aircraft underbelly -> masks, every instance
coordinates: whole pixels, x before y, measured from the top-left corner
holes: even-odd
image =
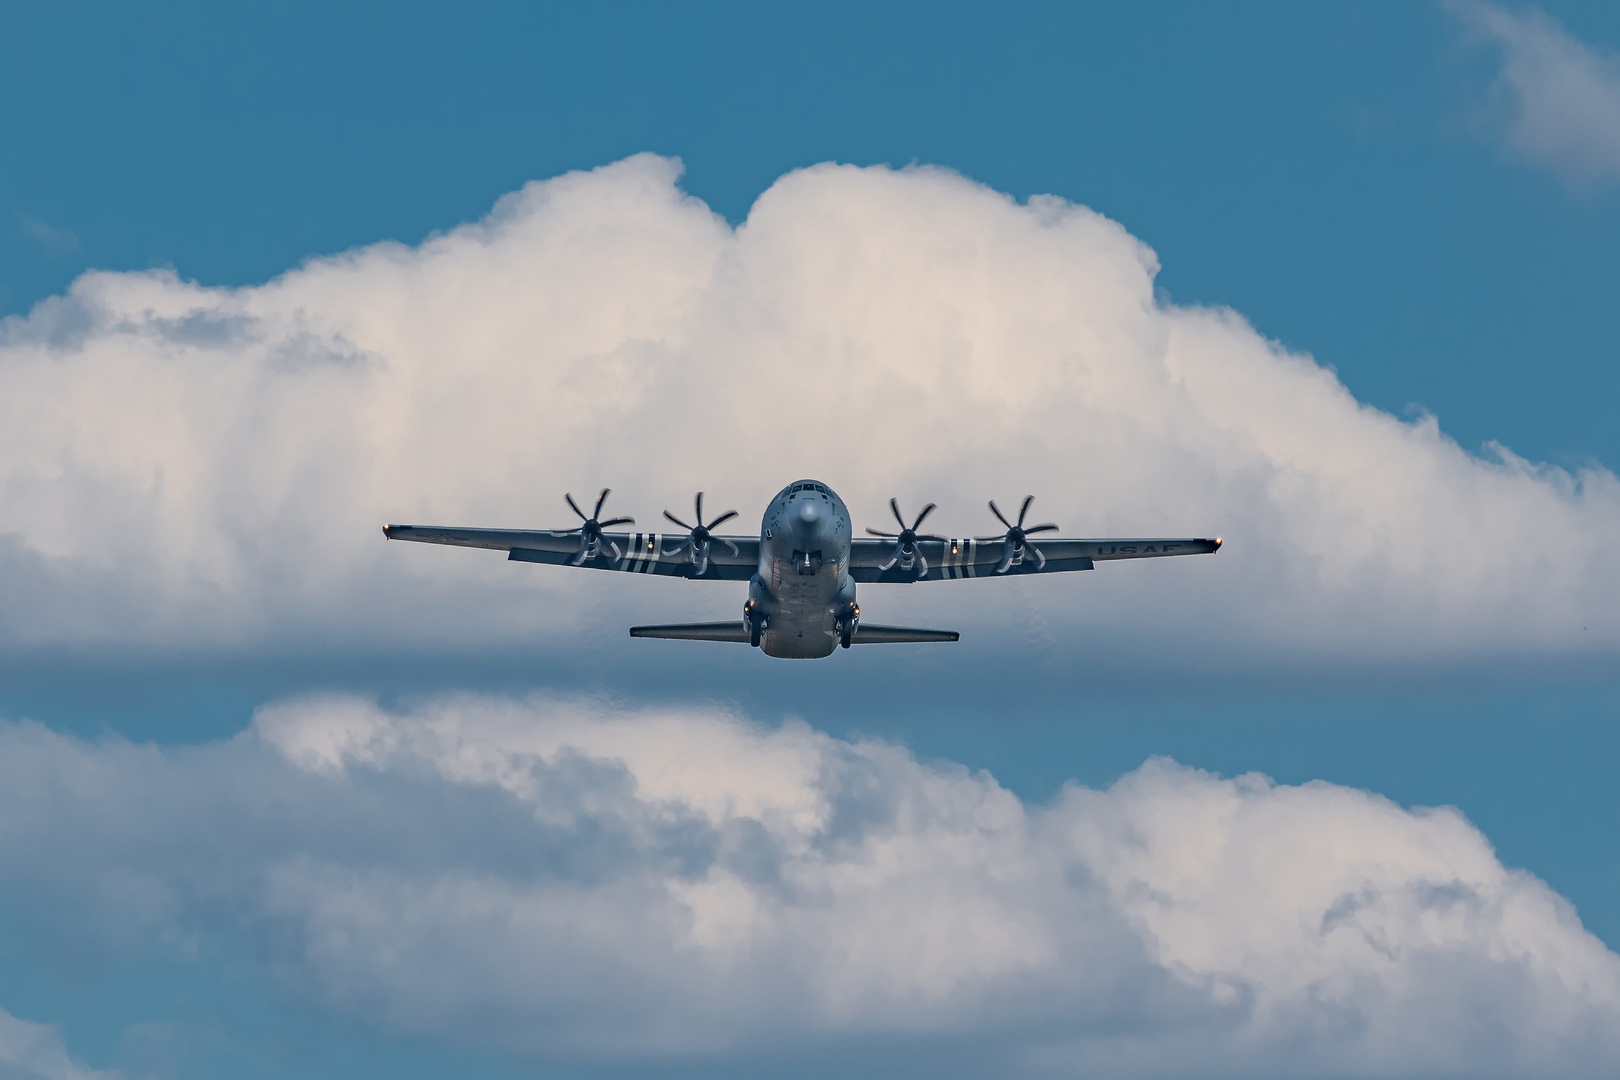
[[[770,579],[774,610],[761,642],[762,651],[770,656],[784,658],[819,658],[831,654],[838,645],[833,601],[838,591],[837,566],[828,566],[817,574],[799,575],[791,563],[777,562]]]

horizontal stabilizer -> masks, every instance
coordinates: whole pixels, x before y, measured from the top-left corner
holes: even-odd
[[[629,633],[633,637],[729,642],[747,644],[750,640],[749,632],[740,619],[726,622],[674,624],[668,625],[631,627]]]
[[[959,640],[959,632],[952,631],[886,626],[860,622],[857,627],[851,644],[882,643],[929,642],[955,642]]]

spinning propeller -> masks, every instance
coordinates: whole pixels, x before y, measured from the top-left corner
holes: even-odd
[[[570,564],[580,566],[588,559],[594,559],[598,554],[604,538],[602,530],[615,525],[633,523],[634,519],[630,517],[616,517],[603,522],[598,519],[610,489],[603,489],[589,518],[580,509],[569,494],[565,494],[565,501],[582,520],[582,525],[568,530],[551,530],[553,536],[566,536],[579,532],[581,540],[579,552]],[[622,557],[620,550],[614,542],[606,541],[616,560]]]
[[[902,530],[899,534],[867,528],[869,535],[893,538],[897,540],[893,555],[888,562],[879,567],[880,572],[889,570],[898,563],[905,569],[910,569],[915,561],[919,577],[927,575],[928,564],[916,546],[919,540],[944,540],[945,538],[929,534],[918,535],[917,530],[928,515],[936,508],[936,504],[930,503],[923,509],[909,527],[901,513],[896,499],[891,498],[889,505]]]
[[[1050,523],[1026,527],[1022,524],[1033,499],[1033,495],[1028,495],[1023,502],[1016,524],[1011,523],[999,510],[993,500],[989,502],[989,508],[1008,530],[1002,536],[977,538],[982,541],[1004,541],[1004,551],[1002,559],[995,572],[1002,575],[1026,554],[1033,556],[1037,572],[1044,568],[1046,559],[1039,549],[1025,542],[1029,534],[1057,530],[1058,526]]]
[[[735,510],[728,511],[706,524],[703,521],[702,502],[704,493],[698,492],[695,499],[695,515],[696,525],[689,525],[665,510],[663,515],[670,521],[688,531],[688,535],[673,549],[662,552],[665,557],[671,557],[679,554],[685,549],[696,568],[694,576],[700,577],[707,571],[711,540],[717,540],[728,548],[734,556],[741,555],[738,547],[728,539],[712,537],[712,528],[738,515]]]

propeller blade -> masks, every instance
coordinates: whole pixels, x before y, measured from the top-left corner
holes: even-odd
[[[879,572],[886,572],[897,564],[899,557],[898,550],[895,555],[889,559],[889,561],[883,564],[878,567]]]
[[[736,510],[727,511],[705,526],[703,514],[704,492],[698,491],[694,498],[694,509],[695,525],[690,525],[667,510],[663,511],[663,516],[672,523],[687,531],[687,535],[674,548],[663,551],[666,558],[686,553],[695,567],[693,576],[702,576],[706,573],[710,560],[710,531],[713,527],[738,515]],[[735,557],[740,555],[740,549],[731,541],[720,538],[714,538],[725,544]],[[701,531],[701,544],[698,535]]]
[[[605,528],[617,525],[633,523],[633,517],[623,516],[610,519],[607,521],[598,523],[598,528]]]
[[[936,504],[930,502],[920,513],[910,528],[914,531],[919,528],[924,519],[936,508]]]
[[[916,557],[917,570],[919,578],[926,577],[928,570],[928,564],[925,557],[919,552]]]
[[[577,527],[573,529],[563,530],[549,530],[551,536],[559,538],[581,532],[582,530]]]
[[[1027,546],[1026,551],[1034,556],[1035,565],[1037,572],[1044,570],[1046,563],[1046,559],[1043,553],[1037,547],[1031,546]]]
[[[893,514],[903,530],[907,526],[898,506],[897,498],[892,498],[888,501]]]
[[[729,549],[734,557],[740,557],[740,550],[736,544],[729,540],[724,538],[716,538]]]
[[[610,540],[608,542],[609,548],[613,551],[614,560],[618,561],[622,559],[622,554],[616,543]]]
[[[996,569],[996,574],[1005,574],[1012,564],[1016,552],[1016,548],[1010,538],[1005,540],[1003,557]]]
[[[1014,527],[999,510],[994,501],[992,499],[989,503],[989,507],[993,513],[1001,523],[1009,529]]]
[[[1039,532],[1054,531],[1058,529],[1057,525],[1051,523],[1041,524],[1042,525],[1032,526],[1024,529],[1025,534],[1027,535]]]
[[[565,493],[565,499],[573,511],[583,520],[588,520],[586,515],[582,512],[569,493]]]
[[[1018,520],[1018,526],[1022,527],[1024,519],[1033,500],[1034,495],[1027,495],[1020,509]]]
[[[867,527],[866,532],[871,535],[876,536],[893,538],[898,536],[898,534],[879,530]]]
[[[606,499],[610,493],[610,489],[604,488],[601,492],[595,506],[592,516],[594,518],[599,516]]]

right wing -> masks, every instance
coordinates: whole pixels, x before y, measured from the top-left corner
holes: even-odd
[[[1038,534],[1028,538],[1025,557],[1011,563],[1004,572],[997,573],[1004,557],[1004,541],[973,538],[917,541],[917,550],[927,563],[927,574],[919,574],[920,564],[906,570],[895,561],[895,540],[855,538],[850,547],[850,576],[857,582],[906,583],[1092,570],[1095,562],[1213,553],[1222,545],[1221,539],[1106,539],[1044,538]],[[1029,548],[1041,550],[1044,563],[1026,554]]]
[[[509,560],[558,565],[573,565],[581,547],[578,531],[556,534],[548,530],[523,530],[387,525],[383,530],[388,539],[506,551]],[[668,554],[686,539],[686,534],[638,533],[605,533],[597,554],[578,565],[589,568],[676,577],[697,578],[695,565],[684,549],[673,555]],[[750,580],[758,568],[759,541],[757,537],[715,537],[711,539],[709,565],[700,580]],[[611,544],[617,546],[619,554],[616,559]],[[726,542],[737,548],[735,556]]]

